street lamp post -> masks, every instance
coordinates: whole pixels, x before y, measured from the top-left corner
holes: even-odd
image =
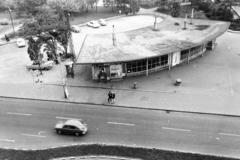
[[[185,15],[184,24],[184,29],[183,27],[184,30],[187,29],[187,14]]]
[[[112,36],[113,46],[116,46],[116,38],[114,25],[112,26],[113,28]]]
[[[191,20],[190,24],[193,24],[194,12],[194,8],[192,8],[191,16]]]
[[[158,30],[157,21],[157,15],[155,15],[154,25],[154,29],[152,30],[157,31]]]
[[[16,33],[15,32],[14,23],[13,25],[12,13],[11,15],[12,12],[9,6],[8,9],[10,16],[12,26],[14,34],[14,38]]]

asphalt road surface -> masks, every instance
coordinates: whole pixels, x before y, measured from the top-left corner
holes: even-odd
[[[6,99],[0,98],[0,146],[4,147],[21,148],[34,149],[64,145],[87,143],[107,143],[111,144],[150,147],[200,153],[229,156],[234,157],[240,157],[240,118],[199,114],[177,113],[139,109],[117,108],[98,105],[85,105],[65,103],[21,100],[11,99]],[[53,129],[56,122],[68,119],[73,118],[84,120],[88,125],[89,131],[87,135],[78,137],[70,136],[57,135]]]

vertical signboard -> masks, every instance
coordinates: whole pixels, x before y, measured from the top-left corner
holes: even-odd
[[[172,54],[172,66],[174,66],[180,63],[180,52],[176,52]]]

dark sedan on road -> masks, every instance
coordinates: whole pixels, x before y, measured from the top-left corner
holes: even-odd
[[[56,124],[55,126],[55,130],[57,134],[76,135],[74,136],[84,135],[86,134],[88,130],[87,128],[87,124],[83,123],[79,120],[74,119],[70,119],[64,122],[61,121]]]

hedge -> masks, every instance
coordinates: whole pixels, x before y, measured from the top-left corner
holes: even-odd
[[[233,158],[224,157],[209,155],[204,155],[193,153],[185,153],[176,151],[172,151],[162,150],[153,148],[151,149],[149,148],[131,147],[111,145],[89,144],[91,145],[80,145],[65,147],[48,149],[44,150],[22,150],[4,149],[0,149],[0,159],[3,160],[7,159],[8,160],[47,160],[55,158],[67,157],[78,156],[101,155],[116,156],[123,157],[136,158],[146,160],[236,160]]]

